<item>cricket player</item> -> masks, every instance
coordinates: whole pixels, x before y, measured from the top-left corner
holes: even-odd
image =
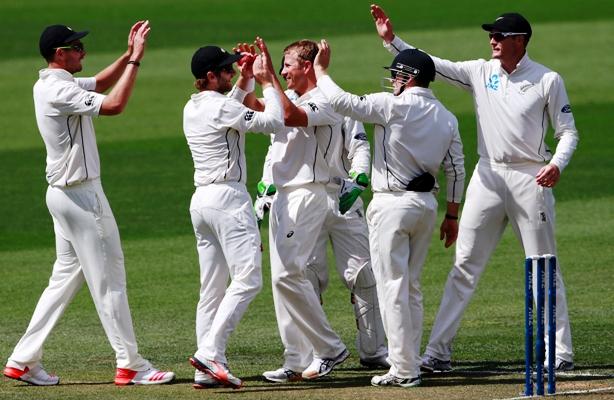
[[[329,156],[327,160],[333,180],[326,186],[327,194],[326,218],[322,229],[316,240],[316,245],[308,261],[305,272],[306,278],[310,281],[322,304],[322,296],[328,285],[327,242],[331,241],[336,261],[336,268],[340,277],[350,292],[357,325],[356,344],[362,365],[369,368],[390,368],[386,359],[388,354],[379,308],[374,278],[370,263],[368,236],[368,230],[364,216],[364,208],[360,195],[368,185],[370,170],[370,146],[362,123],[345,116],[340,135],[330,136]],[[259,183],[259,196],[255,202],[256,215],[262,217],[268,204],[272,203],[272,191],[275,187],[270,176],[270,151],[265,160],[262,179]],[[286,382],[289,375],[299,380],[300,374],[282,369],[263,373],[265,379],[274,382]],[[290,99],[297,95],[294,91],[288,89],[286,93]],[[341,193],[342,186],[345,190]],[[341,181],[341,185],[335,181]]]
[[[524,17],[516,13],[504,13],[492,23],[483,24],[482,28],[488,33],[493,58],[461,62],[453,62],[432,56],[437,72],[437,78],[467,91],[473,95],[476,110],[479,160],[467,189],[467,196],[457,242],[454,266],[449,274],[440,306],[423,359],[423,369],[427,371],[451,371],[452,343],[459,327],[462,316],[472,296],[481,275],[506,226],[510,223],[527,256],[549,254],[556,254],[554,200],[552,189],[559,181],[561,173],[569,162],[578,142],[578,135],[562,76],[529,58],[526,49],[532,34],[531,26]],[[556,370],[573,370],[573,353],[565,290],[560,268],[557,264],[556,317]],[[379,36],[384,40],[384,46],[394,54],[401,50],[413,47],[394,35],[391,22],[380,7],[373,5],[371,9]],[[544,142],[549,122],[553,127],[558,144],[554,153]]]
[[[428,87],[435,74],[434,64],[428,55],[416,49],[400,52],[390,65],[394,93],[380,93],[358,96],[345,92],[328,76],[327,69],[330,57],[330,49],[327,42],[323,40],[314,64],[318,87],[326,95],[335,111],[361,121],[374,124],[373,198],[367,210],[370,249],[384,328],[388,339],[390,369],[386,374],[372,377],[371,384],[375,386],[389,386],[412,387],[421,384],[419,353],[422,331],[423,309],[420,276],[436,220],[437,202],[434,192],[439,168],[443,163],[447,184],[447,212],[440,229],[446,247],[455,242],[457,230],[457,214],[463,191],[464,177],[464,161],[461,142],[456,118],[436,99]]]
[[[217,46],[206,46],[198,49],[193,56],[191,66],[198,92],[192,95],[184,108],[183,127],[195,166],[194,180],[196,188],[189,208],[195,234],[200,267],[200,295],[196,316],[196,331],[198,350],[189,360],[196,369],[194,388],[202,388],[220,386],[241,387],[243,382],[229,371],[225,352],[229,336],[234,330],[250,303],[262,287],[260,238],[249,194],[246,188],[245,132],[269,132],[279,130],[283,125],[283,115],[279,96],[273,85],[277,78],[264,54],[256,57],[239,53],[229,53]],[[254,77],[262,87],[265,105],[263,112],[256,112],[241,104]],[[242,59],[241,77],[233,89],[232,79],[236,74],[232,64]]]
[[[127,296],[124,261],[117,224],[103,190],[100,178],[100,164],[92,118],[99,115],[117,115],[123,111],[133,89],[150,30],[149,21],[139,21],[130,29],[127,51],[109,66],[92,78],[75,78],[73,74],[80,72],[86,52],[81,39],[88,35],[87,31],[77,32],[64,25],[50,25],[42,32],[39,43],[40,52],[49,65],[41,70],[33,91],[37,124],[47,151],[46,177],[49,184],[46,195],[46,202],[53,221],[56,246],[56,259],[48,285],[39,300],[28,327],[9,358],[3,373],[7,377],[42,386],[59,384],[59,377],[46,373],[41,363],[44,343],[68,305],[82,286],[86,282],[104,330],[116,356],[115,385],[142,384],[149,385],[167,383],[174,379],[174,373],[157,370],[138,353]],[[108,95],[101,94],[112,87]]]
[[[279,370],[264,372],[267,379],[278,382],[306,379],[315,379],[328,374],[349,356],[347,348],[330,326],[315,291],[306,276],[307,263],[315,247],[315,240],[324,225],[327,205],[326,185],[331,179],[327,159],[331,137],[341,134],[342,116],[334,112],[316,85],[313,63],[317,50],[317,43],[307,40],[301,40],[288,45],[284,50],[284,64],[281,73],[287,84],[287,89],[294,91],[299,97],[292,102],[279,84],[278,88],[284,110],[284,127],[273,132],[270,157],[272,179],[277,191],[271,206],[271,214],[269,218],[269,234],[273,296],[278,326],[284,349],[284,364]],[[266,45],[260,38],[256,42],[263,52],[267,52]],[[256,98],[252,95],[246,104]]]

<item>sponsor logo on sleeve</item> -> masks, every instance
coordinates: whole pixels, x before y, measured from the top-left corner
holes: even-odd
[[[310,107],[313,112],[317,112],[319,110],[316,104],[312,102],[309,102],[307,103],[309,107]]]
[[[363,95],[359,97],[360,101],[365,101],[366,100],[366,96],[364,95]]]
[[[84,103],[88,107],[93,105],[94,103],[95,96],[92,94],[90,94],[86,96]]]
[[[490,89],[494,91],[497,91],[499,87],[500,83],[499,77],[497,74],[493,74],[489,79],[489,80],[486,84],[486,88]]]
[[[561,112],[564,113],[570,113],[572,112],[571,107],[571,105],[570,104],[566,104],[562,107]]]
[[[255,112],[250,110],[251,111],[247,111],[244,116],[245,121],[251,121],[253,118],[255,114]]]
[[[358,133],[354,136],[355,141],[356,140],[365,141],[367,141],[367,137],[366,133],[362,132]]]

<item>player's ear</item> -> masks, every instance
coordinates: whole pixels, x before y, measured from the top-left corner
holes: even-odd
[[[304,61],[303,62],[303,67],[305,70],[305,72],[310,72],[308,71],[313,70],[313,63],[311,61],[307,60],[306,60]]]

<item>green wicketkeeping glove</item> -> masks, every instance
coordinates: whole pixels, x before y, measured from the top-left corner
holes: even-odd
[[[273,199],[273,198],[276,193],[276,187],[272,184],[268,184],[260,180],[257,185],[257,197],[254,203],[254,210],[257,220],[259,227],[265,215],[270,209]]]
[[[342,179],[338,177],[334,181],[340,185],[339,194],[339,210],[341,214],[345,214],[353,205],[364,190],[369,184],[369,177],[364,173],[358,174],[352,171],[350,173],[350,179]]]

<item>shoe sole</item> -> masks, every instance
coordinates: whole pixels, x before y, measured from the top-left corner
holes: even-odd
[[[302,381],[303,380],[302,376],[299,375],[298,377],[289,379],[284,379],[270,378],[266,376],[264,374],[262,375],[266,381],[274,383],[286,383]]]
[[[193,367],[204,373],[206,373],[212,376],[223,384],[233,388],[238,389],[242,387],[242,382],[238,385],[230,381],[226,373],[225,372],[223,376],[218,374],[214,371],[209,368],[204,364],[194,357],[189,357],[189,361]]]
[[[372,386],[377,387],[395,387],[409,388],[419,386],[421,383],[421,381],[417,382],[418,383],[413,382],[409,384],[401,384],[385,385],[381,385],[373,383],[371,383]]]
[[[35,386],[54,386],[59,385],[60,382],[59,377],[57,382],[53,383],[38,383],[22,378],[25,372],[11,367],[6,367],[3,371],[3,375],[8,378],[29,384]]]

